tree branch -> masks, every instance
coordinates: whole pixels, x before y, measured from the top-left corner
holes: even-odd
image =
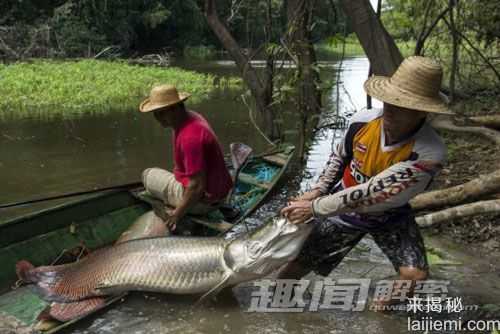
[[[239,45],[225,26],[220,20],[217,13],[215,0],[205,0],[205,14],[209,25],[222,44],[231,55],[239,69],[245,81],[248,85],[255,97],[256,98],[262,94],[263,85],[256,73],[250,64],[248,57],[244,55]]]
[[[448,6],[438,15],[426,31],[425,29],[425,25],[418,39],[417,40],[414,53],[416,55],[420,55],[425,42],[428,38],[440,20],[444,18],[447,13],[452,7]]]
[[[490,62],[486,56],[484,56],[482,52],[476,47],[473,44],[464,34],[457,30],[456,32],[462,39],[466,41],[469,46],[479,55],[488,66],[494,73],[496,76],[498,81],[500,82],[500,74],[494,65]],[[447,18],[443,18],[443,20],[450,29],[451,29],[451,24],[445,19]]]

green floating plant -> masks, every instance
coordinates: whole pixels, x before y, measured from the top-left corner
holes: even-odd
[[[138,106],[141,100],[147,96],[154,85],[166,83],[176,85],[180,91],[186,91],[192,94],[190,101],[196,103],[207,97],[210,91],[214,89],[214,79],[212,75],[204,74],[173,67],[166,68],[131,65],[124,61],[103,61],[95,60],[59,61],[39,60],[41,61],[15,63],[7,65],[0,63],[0,114],[11,112],[21,116],[33,113],[45,113],[61,115],[79,113],[103,113],[113,109],[120,109],[127,111]],[[237,81],[231,80],[232,85]]]

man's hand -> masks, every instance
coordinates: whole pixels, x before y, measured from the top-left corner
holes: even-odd
[[[181,218],[182,218],[177,211],[177,210],[166,207],[165,210],[165,217],[164,221],[170,231],[174,231],[176,228],[177,223],[179,222]]]
[[[289,219],[290,223],[296,224],[305,223],[313,217],[312,201],[304,200],[299,200],[301,201],[296,201],[289,203],[289,205],[281,210],[281,214]]]
[[[315,189],[304,193],[298,196],[294,197],[293,197],[289,200],[294,201],[311,201],[321,196],[321,193],[319,189]]]

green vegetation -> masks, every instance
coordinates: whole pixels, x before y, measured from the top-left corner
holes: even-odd
[[[130,65],[124,62],[112,62],[92,60],[59,62],[49,61],[38,61],[31,63],[17,63],[10,65],[0,65],[0,110],[3,114],[8,111],[23,112],[45,112],[53,114],[95,112],[102,112],[110,109],[127,110],[136,108],[141,100],[148,95],[152,85],[163,83],[175,84],[182,91],[186,91],[192,94],[191,101],[197,102],[204,98],[214,87],[214,80],[213,76],[175,68],[164,68]],[[237,80],[231,79],[230,84],[236,84]]]
[[[431,266],[442,265],[463,265],[463,263],[456,261],[450,260],[449,258],[450,256],[443,251],[439,249],[432,247],[426,247],[427,257],[428,262]]]
[[[344,48],[344,54],[348,57],[357,56],[361,56],[365,54],[363,49],[358,39],[353,32],[344,38],[342,35],[338,34],[325,40],[321,43],[316,46],[316,50],[321,53],[333,54],[341,56]],[[413,54],[415,46],[415,41],[409,41],[397,40],[396,43],[398,47],[404,56],[409,56]]]
[[[500,40],[500,31],[498,23],[500,16],[500,0],[452,1],[418,1],[388,0],[383,2],[381,19],[385,27],[391,36],[397,40],[404,40],[411,41],[424,40],[420,54],[436,59],[443,66],[445,75],[444,84],[450,91],[457,92],[463,97],[470,96],[486,91],[498,91],[500,79],[500,67],[498,62],[500,50],[497,46]],[[452,66],[454,53],[453,38],[456,34],[456,43],[455,54],[457,62],[455,67]],[[450,11],[453,15],[453,23],[451,20]]]
[[[203,60],[212,59],[214,58],[216,54],[216,49],[212,46],[195,46],[191,47],[189,46],[184,48],[183,53],[184,57],[191,59]]]
[[[0,9],[1,35],[0,58],[5,57],[9,59],[24,59],[32,57],[59,58],[92,56],[109,46],[118,46],[122,56],[126,57],[137,52],[157,52],[165,49],[182,53],[186,46],[204,46],[220,49],[221,45],[207,24],[204,14],[204,2],[196,0],[173,1],[169,0],[110,0],[104,1],[82,0],[49,1],[31,0],[3,0]],[[257,49],[266,39],[266,20],[265,9],[267,5],[265,1],[245,1],[217,0],[217,8],[221,18],[231,31],[234,37],[243,48]],[[315,25],[312,31],[314,41],[344,30],[345,18],[337,8],[333,8],[330,2],[316,2],[315,7]],[[286,29],[286,0],[271,0],[272,17],[274,22],[271,34],[274,43],[279,43],[279,39]]]

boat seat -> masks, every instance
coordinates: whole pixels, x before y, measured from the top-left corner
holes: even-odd
[[[238,176],[238,178],[241,182],[252,185],[262,188],[266,189],[270,189],[273,185],[271,183],[263,182],[260,181],[253,176],[253,175],[242,172],[240,172]]]
[[[271,155],[262,157],[262,159],[273,164],[281,167],[286,165],[287,161],[287,156],[282,154],[275,154]]]

